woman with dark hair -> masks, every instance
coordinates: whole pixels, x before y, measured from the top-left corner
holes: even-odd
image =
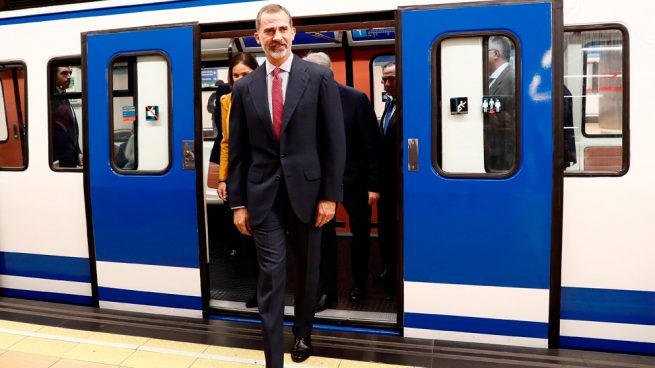
[[[214,144],[212,151],[212,159],[219,155],[219,166],[217,190],[219,197],[226,202],[228,197],[226,183],[228,171],[228,153],[229,131],[229,121],[231,102],[231,92],[221,96],[220,100],[222,124],[222,137],[220,141],[220,154],[216,156],[215,151],[219,148],[218,137]],[[230,89],[239,80],[254,70],[259,66],[257,61],[252,55],[245,53],[237,53],[231,58],[228,69],[228,81]],[[230,220],[228,226],[229,230],[228,243],[228,259],[233,260],[237,258],[243,242],[252,240],[245,240],[242,235],[238,233],[235,228],[231,216],[226,217]],[[252,308],[257,307],[256,292],[246,303],[246,308]],[[259,270],[256,266],[254,270]]]
[[[220,99],[222,122],[222,129],[223,135],[220,144],[220,156],[218,184],[218,194],[221,199],[226,200],[228,195],[226,185],[228,169],[228,152],[229,130],[229,113],[231,105],[231,93],[223,95]],[[247,53],[238,53],[232,57],[229,64],[228,71],[228,81],[231,89],[234,83],[254,70],[259,66],[255,58],[251,55]]]

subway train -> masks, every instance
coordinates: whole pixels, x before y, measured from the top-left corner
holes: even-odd
[[[402,132],[397,142],[399,200],[396,280],[379,281],[380,257],[375,234],[371,246],[370,296],[361,303],[350,303],[342,293],[339,304],[316,315],[324,325],[410,337],[516,346],[589,349],[655,355],[655,145],[647,141],[655,135],[652,119],[655,48],[654,5],[650,2],[598,0],[450,1],[282,1],[292,14],[297,33],[292,50],[299,56],[320,50],[332,57],[335,80],[367,93],[380,119],[386,99],[381,81],[382,65],[395,61]],[[231,56],[240,51],[265,59],[253,36],[257,11],[266,2],[231,0],[108,0],[0,13],[0,295],[126,311],[199,318],[257,318],[256,310],[245,305],[255,283],[254,252],[247,239],[230,237],[230,210],[217,196],[209,156],[221,126],[215,107]],[[349,288],[348,218],[339,209],[339,290]],[[495,92],[492,56],[502,55],[513,76],[506,92]],[[56,151],[57,139],[67,139],[77,152],[68,162]],[[57,117],[63,113],[74,117],[75,124],[62,126]],[[63,89],[58,81],[60,72],[71,78]],[[241,244],[236,256],[231,251],[233,241]]]

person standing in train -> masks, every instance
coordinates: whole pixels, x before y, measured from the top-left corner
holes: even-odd
[[[382,66],[382,83],[387,99],[379,128],[383,143],[382,166],[382,178],[381,195],[378,204],[378,228],[380,249],[384,268],[378,276],[380,280],[386,282],[393,287],[396,279],[397,244],[399,216],[398,211],[398,193],[401,176],[399,175],[401,162],[398,150],[398,138],[401,133],[399,123],[400,119],[397,109],[396,66],[393,61]]]
[[[489,74],[489,99],[496,99],[495,114],[485,114],[484,135],[484,163],[486,172],[503,172],[511,169],[514,164],[515,152],[515,129],[514,112],[515,70],[510,62],[511,46],[510,39],[504,36],[489,37],[488,56],[487,63]]]
[[[229,116],[231,104],[231,93],[227,93],[219,96],[220,114],[222,123],[221,130],[222,133],[220,143],[215,142],[214,146],[220,146],[218,183],[217,188],[218,196],[229,205],[226,181],[228,173],[228,166]],[[228,82],[231,89],[235,82],[249,74],[259,66],[258,62],[252,55],[245,53],[236,53],[229,62],[228,71]],[[241,234],[238,233],[228,237],[229,246],[228,259],[234,260],[243,249],[243,243],[248,241],[241,238]],[[257,306],[256,289],[255,294],[244,303],[247,308],[253,308]],[[230,223],[229,228],[231,233],[236,230]]]
[[[257,15],[255,38],[266,54],[266,64],[234,84],[230,120],[228,189],[235,224],[241,233],[254,236],[259,263],[258,306],[262,321],[262,333],[267,367],[283,368],[283,326],[286,279],[286,257],[287,241],[296,252],[294,342],[291,357],[294,362],[305,361],[312,353],[311,335],[319,274],[321,227],[334,217],[337,202],[342,199],[342,185],[345,162],[345,138],[339,92],[331,71],[296,57],[290,51],[296,33],[289,12],[281,5],[272,4],[262,7]]]
[[[55,76],[55,93],[51,104],[52,128],[53,164],[54,168],[74,168],[82,165],[82,155],[79,143],[79,127],[75,112],[66,94],[66,90],[70,87],[72,72],[70,66],[57,66]]]
[[[346,138],[346,167],[343,180],[343,205],[348,214],[350,228],[353,236],[351,246],[351,264],[353,283],[349,296],[351,302],[358,302],[366,297],[370,244],[371,207],[379,198],[381,138],[377,130],[377,120],[373,107],[365,93],[338,83],[344,119]],[[317,303],[317,312],[337,305],[337,253],[336,222],[334,218],[324,227],[322,236],[319,296]],[[304,59],[331,69],[331,61],[328,55],[322,52],[308,54]]]

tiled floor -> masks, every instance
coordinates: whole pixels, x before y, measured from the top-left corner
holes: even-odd
[[[177,367],[195,368],[236,367],[244,368],[263,366],[261,326],[254,321],[237,321],[211,318],[197,319],[105,310],[96,308],[0,297],[0,368],[51,368],[150,367],[158,368]],[[649,356],[565,349],[526,348],[411,338],[386,334],[381,329],[374,333],[343,331],[315,326],[312,335],[315,356],[300,365],[293,364],[287,356],[287,367],[322,367],[337,368],[376,367],[483,368],[538,368],[655,368],[655,356]],[[289,349],[293,342],[292,329],[284,327],[284,345]]]
[[[54,327],[0,320],[0,368],[101,368],[120,367],[143,368],[243,368],[264,366],[264,357],[262,351],[165,340]],[[293,367],[357,368],[380,367],[388,368],[405,366],[318,357],[314,356],[301,364],[294,364],[287,354],[285,365]]]

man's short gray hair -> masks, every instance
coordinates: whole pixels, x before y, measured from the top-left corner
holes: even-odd
[[[392,61],[387,63],[382,66],[382,71],[383,71],[388,68],[393,67],[395,68],[396,65],[394,61]]]
[[[329,69],[331,68],[331,60],[329,56],[325,53],[323,52],[310,52],[310,53],[306,55],[303,59],[307,61],[315,63],[325,67]]]
[[[282,6],[278,4],[270,4],[261,8],[258,13],[256,17],[256,29],[258,32],[261,22],[261,18],[262,14],[267,13],[272,13],[283,12],[287,14],[289,18],[289,23],[290,27],[293,27],[293,23],[292,18],[290,13],[287,9]]]
[[[498,50],[500,55],[504,60],[509,61],[511,56],[511,52],[512,46],[511,42],[509,38],[504,36],[493,36],[489,38],[489,49],[491,50],[493,49]]]

